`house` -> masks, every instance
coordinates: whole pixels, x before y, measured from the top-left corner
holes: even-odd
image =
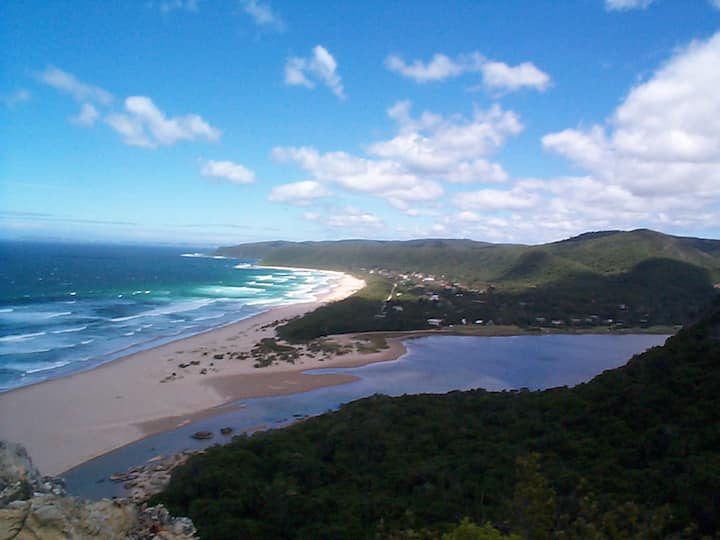
[[[427,319],[427,324],[431,326],[439,327],[442,326],[443,319],[434,318],[431,318]]]

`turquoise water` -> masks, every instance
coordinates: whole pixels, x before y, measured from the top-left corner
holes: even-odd
[[[316,293],[328,290],[330,274],[315,271],[275,269],[253,266],[252,262],[211,256],[186,248],[164,247],[140,247],[0,242],[0,392],[87,369],[137,351],[240,320],[276,305],[311,300]]]

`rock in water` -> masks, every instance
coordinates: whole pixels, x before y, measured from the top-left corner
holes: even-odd
[[[0,441],[0,540],[66,540],[70,539],[135,540],[145,539],[186,540],[196,539],[194,526],[188,518],[173,518],[162,505],[150,508],[139,507],[127,499],[114,500],[88,501],[66,495],[62,480],[48,477],[43,478],[34,466],[25,449],[19,445]]]

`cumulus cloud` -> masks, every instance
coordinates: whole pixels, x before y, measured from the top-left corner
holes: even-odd
[[[720,32],[708,39],[694,42],[679,50],[644,81],[632,88],[605,122],[582,129],[572,128],[548,134],[541,139],[544,148],[565,157],[582,171],[580,175],[547,179],[520,179],[507,182],[504,189],[484,189],[457,194],[452,200],[459,213],[443,217],[439,222],[453,230],[454,234],[500,241],[536,242],[560,239],[589,230],[624,229],[647,227],[684,234],[703,231],[720,222],[720,124],[713,120],[720,118],[720,94],[714,90],[720,85],[720,73],[714,66],[720,65]]]
[[[293,86],[302,86],[313,89],[318,81],[326,86],[340,99],[346,99],[341,78],[337,72],[337,63],[332,55],[322,45],[318,45],[313,48],[311,57],[290,57],[285,66],[285,84]]]
[[[126,144],[151,148],[163,145],[170,145],[180,140],[189,140],[204,139],[212,141],[220,139],[221,132],[207,123],[201,116],[194,114],[169,118],[153,102],[148,96],[132,96],[125,99],[124,106],[127,113],[115,113],[107,115],[105,119],[106,123],[121,135]]]
[[[493,90],[508,91],[514,91],[524,88],[531,88],[540,91],[547,89],[550,83],[550,77],[530,62],[524,62],[516,66],[510,66],[501,62],[485,62],[481,67],[483,78],[483,84],[488,88]]]
[[[269,3],[258,0],[246,0],[242,2],[242,8],[253,20],[257,26],[274,29],[278,31],[283,31],[285,27],[285,23],[272,9]]]
[[[426,203],[439,198],[445,193],[441,182],[505,182],[508,176],[501,166],[488,160],[488,156],[499,149],[508,137],[516,135],[522,131],[523,127],[516,115],[496,105],[487,110],[477,109],[469,119],[456,115],[446,117],[427,111],[416,117],[412,117],[410,101],[401,101],[388,108],[388,115],[398,123],[398,134],[391,139],[374,142],[367,147],[367,157],[341,152],[322,153],[310,146],[296,147],[278,147],[273,150],[273,157],[278,161],[294,163],[312,176],[315,181],[326,184],[332,183],[350,191],[382,198],[398,209],[417,212],[409,206],[414,203]]]
[[[75,116],[71,118],[72,122],[85,127],[89,127],[94,125],[96,121],[99,117],[99,113],[93,105],[89,103],[84,103],[81,108],[80,112]]]
[[[30,92],[24,89],[20,89],[9,95],[0,95],[0,103],[11,109],[15,108],[18,105],[26,102],[30,100],[31,96]]]
[[[428,61],[416,60],[408,62],[398,55],[391,55],[386,58],[385,65],[389,70],[411,79],[418,83],[425,83],[445,80],[449,78],[458,77],[466,73],[480,73],[482,77],[483,87],[495,91],[514,91],[527,88],[543,91],[548,88],[551,82],[550,76],[541,70],[531,62],[524,62],[516,66],[512,66],[502,62],[489,60],[476,51],[472,53],[461,55],[453,59],[443,54],[437,53]],[[470,89],[477,90],[478,86]]]
[[[231,161],[219,161],[209,160],[203,166],[201,170],[202,175],[208,177],[212,177],[224,179],[235,184],[248,184],[255,181],[255,175],[253,171],[239,164],[234,163]]]
[[[276,186],[272,189],[268,199],[274,202],[281,202],[303,206],[309,204],[317,199],[327,197],[330,193],[323,185],[316,181],[308,180]]]
[[[343,152],[330,152],[322,154],[312,147],[278,147],[273,150],[273,156],[276,160],[284,162],[293,162],[312,175],[318,181],[335,183],[351,191],[382,197],[399,208],[407,208],[408,201],[431,200],[443,194],[442,187],[435,182],[425,181],[407,172],[398,164],[390,161],[365,159]]]
[[[720,32],[707,40],[694,42],[678,51],[646,80],[632,88],[605,123],[582,129],[567,129],[544,136],[541,143],[547,150],[564,156],[583,171],[583,175],[550,179],[516,179],[507,190],[484,190],[460,194],[452,200],[462,213],[447,217],[445,222],[454,224],[458,233],[505,241],[544,241],[561,238],[589,230],[648,227],[688,234],[720,222],[720,125],[714,120],[720,117],[720,95],[715,90],[720,84],[720,73],[714,66],[720,65]]]
[[[624,11],[638,9],[647,9],[652,4],[654,0],[605,0],[605,6],[608,11]]]
[[[538,200],[537,195],[525,192],[521,189],[507,190],[484,189],[479,191],[459,193],[455,198],[456,205],[464,209],[470,209],[497,210],[501,209],[514,210],[531,208],[537,204]],[[466,212],[465,217],[471,215]]]
[[[79,80],[73,75],[54,66],[50,66],[38,75],[39,80],[45,84],[71,96],[77,101],[84,102],[92,102],[104,105],[108,105],[112,102],[113,98],[111,94],[102,88],[84,83]]]
[[[515,112],[506,111],[496,104],[487,110],[476,109],[471,119],[467,120],[460,117],[445,118],[427,111],[417,119],[411,118],[409,101],[395,103],[387,112],[399,125],[399,134],[390,140],[377,142],[369,146],[368,154],[398,163],[407,170],[417,175],[443,179],[452,182],[467,182],[480,181],[501,182],[507,180],[507,174],[499,164],[488,162],[484,157],[498,150],[504,143],[507,137],[519,134],[524,129]]]
[[[720,118],[720,72],[715,67],[720,64],[720,32],[706,41],[698,41],[679,51],[647,81],[633,88],[605,125],[596,125],[586,130],[570,129],[546,135],[541,141],[546,149],[563,155],[608,185],[619,185],[636,195],[655,197],[671,194],[681,196],[690,193],[695,197],[720,198],[720,126],[713,119]]]
[[[472,68],[464,61],[457,61],[450,58],[443,54],[435,53],[430,61],[426,62],[419,60],[415,60],[410,63],[406,63],[404,59],[397,55],[391,55],[386,58],[385,63],[386,67],[391,71],[398,73],[419,83],[444,80],[451,77],[457,77]]]

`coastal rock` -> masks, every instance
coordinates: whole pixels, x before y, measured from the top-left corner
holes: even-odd
[[[42,477],[33,465],[32,461],[24,447],[17,444],[0,441],[0,508],[15,500],[25,500],[31,497],[35,486],[39,486],[42,482]]]
[[[135,540],[191,540],[197,538],[194,526],[188,518],[173,518],[162,505],[149,508],[126,499],[89,501],[67,496],[61,479],[41,476],[23,447],[16,444],[0,442],[0,540],[66,540],[70,539]]]
[[[187,450],[165,456],[157,456],[148,461],[145,465],[133,467],[125,473],[116,473],[109,478],[125,478],[123,486],[127,497],[137,504],[145,503],[149,498],[165,489],[170,481],[172,471],[177,467],[184,464],[191,456],[205,453],[205,450]]]

